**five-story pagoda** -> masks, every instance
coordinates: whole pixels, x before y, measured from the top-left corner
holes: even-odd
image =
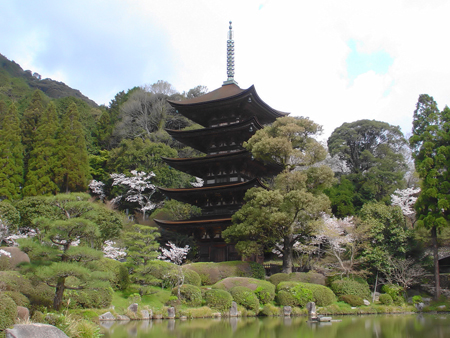
[[[179,113],[204,127],[201,129],[185,131],[175,130],[166,130],[173,138],[207,155],[203,157],[189,158],[164,158],[165,162],[172,167],[186,173],[203,179],[204,183],[202,187],[175,189],[159,188],[167,197],[197,206],[203,210],[201,216],[192,219],[175,221],[153,220],[162,228],[191,236],[197,241],[201,261],[212,261],[217,262],[241,259],[232,244],[227,244],[221,236],[223,230],[231,224],[231,217],[242,206],[245,192],[252,187],[264,187],[258,177],[271,176],[281,172],[281,167],[254,160],[249,152],[243,148],[243,144],[258,130],[287,114],[273,109],[261,100],[253,86],[247,89],[241,89],[234,80],[234,45],[232,28],[230,23],[227,44],[227,79],[220,88],[199,97],[182,101],[168,101]]]

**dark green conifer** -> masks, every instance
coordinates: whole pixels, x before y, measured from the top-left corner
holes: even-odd
[[[24,151],[25,161],[25,167],[27,167],[28,160],[34,145],[34,140],[39,121],[44,110],[44,101],[41,90],[34,90],[30,103],[24,112],[22,117],[20,126],[22,133],[22,143],[25,147]]]
[[[56,111],[56,107],[52,101],[42,115],[37,127],[34,139],[35,140],[33,150],[31,151],[23,194],[25,196],[32,196],[56,194],[59,190],[55,182],[55,174],[58,164],[58,158],[56,150],[56,138],[59,125]]]
[[[11,199],[18,199],[21,195],[21,190],[23,183],[23,174],[24,170],[23,157],[23,146],[21,142],[20,124],[17,110],[15,104],[11,104],[1,120],[0,127],[0,199],[4,198]]]
[[[89,170],[88,151],[87,153],[84,131],[82,125],[79,120],[79,114],[76,104],[72,103],[63,117],[59,134],[57,138],[57,152],[59,156],[59,167],[56,172],[56,182],[59,186],[61,192],[78,192],[86,190],[90,177]]]

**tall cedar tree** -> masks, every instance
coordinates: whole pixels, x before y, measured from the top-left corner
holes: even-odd
[[[43,95],[40,90],[35,90],[32,95],[30,103],[24,112],[21,121],[22,143],[24,146],[24,165],[27,170],[29,160],[31,156],[31,152],[35,144],[35,134],[38,127],[39,121],[44,110],[44,104]]]
[[[44,112],[38,124],[34,139],[35,140],[34,147],[30,154],[30,158],[28,164],[28,171],[26,177],[25,185],[23,191],[23,196],[31,196],[55,194],[60,190],[55,182],[55,175],[58,165],[56,147],[56,140],[59,124],[57,116],[56,107],[52,101],[47,108]]]
[[[85,191],[90,177],[89,170],[88,151],[87,153],[84,131],[82,125],[79,120],[79,114],[76,104],[72,102],[62,119],[61,128],[58,136],[57,149],[59,156],[59,167],[56,173],[56,182],[59,186],[61,192],[76,192]]]
[[[440,229],[449,225],[450,213],[450,110],[447,106],[440,113],[433,98],[423,93],[419,98],[413,118],[413,134],[410,139],[410,144],[415,162],[416,169],[421,179],[421,192],[417,200],[415,205],[417,221],[417,226],[423,226],[430,230],[432,239],[434,258],[434,268],[436,292],[434,297],[439,298],[440,294],[439,266],[438,247],[437,236]]]
[[[21,190],[23,183],[23,173],[24,169],[23,158],[23,146],[21,142],[20,122],[17,110],[15,104],[11,104],[3,115],[0,126],[0,198],[17,199],[21,197]]]

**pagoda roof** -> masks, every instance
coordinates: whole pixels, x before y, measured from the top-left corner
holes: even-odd
[[[244,139],[248,139],[255,133],[249,131],[249,126],[254,126],[256,130],[262,129],[263,127],[259,122],[257,118],[254,116],[241,122],[221,126],[201,128],[202,129],[188,130],[179,130],[165,129],[173,138],[182,143],[193,148],[205,153],[208,151],[208,147],[212,139],[218,138],[221,134],[228,139],[231,133],[241,133],[244,131],[249,135]]]
[[[158,187],[161,192],[168,197],[182,202],[197,205],[196,201],[207,198],[210,194],[230,195],[236,193],[236,191],[246,191],[253,187],[260,187],[265,189],[269,189],[257,178],[244,182],[226,184],[211,186],[213,185],[208,186],[188,188],[164,188]]]
[[[205,166],[214,165],[219,162],[242,163],[243,159],[247,161],[247,165],[251,167],[253,172],[255,172],[255,176],[269,176],[273,174],[277,174],[282,171],[282,167],[273,163],[264,163],[253,159],[251,153],[246,150],[239,150],[237,151],[191,158],[171,158],[161,157],[168,165],[176,169],[197,177],[205,177]]]
[[[227,84],[213,91],[198,97],[181,101],[176,101],[168,100],[169,104],[175,108],[180,113],[195,122],[206,127],[211,119],[211,115],[219,114],[223,111],[237,110],[241,110],[245,111],[247,116],[256,116],[262,124],[272,123],[277,118],[288,115],[289,114],[274,109],[265,103],[258,95],[253,85],[247,89],[242,89],[235,84]]]
[[[231,224],[231,217],[220,217],[218,218],[199,219],[179,220],[175,221],[169,220],[164,220],[154,219],[155,223],[156,223],[163,228],[171,230],[176,230],[180,231],[193,229],[200,228],[208,228],[225,227]]]

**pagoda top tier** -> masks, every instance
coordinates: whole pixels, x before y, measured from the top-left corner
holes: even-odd
[[[289,114],[274,109],[261,100],[256,91],[253,85],[247,89],[242,89],[234,83],[223,85],[223,86],[213,91],[198,97],[181,101],[168,101],[170,105],[176,109],[178,113],[205,127],[212,127],[235,123],[245,120],[251,117],[255,116],[261,124],[265,125],[273,122],[278,118]]]

